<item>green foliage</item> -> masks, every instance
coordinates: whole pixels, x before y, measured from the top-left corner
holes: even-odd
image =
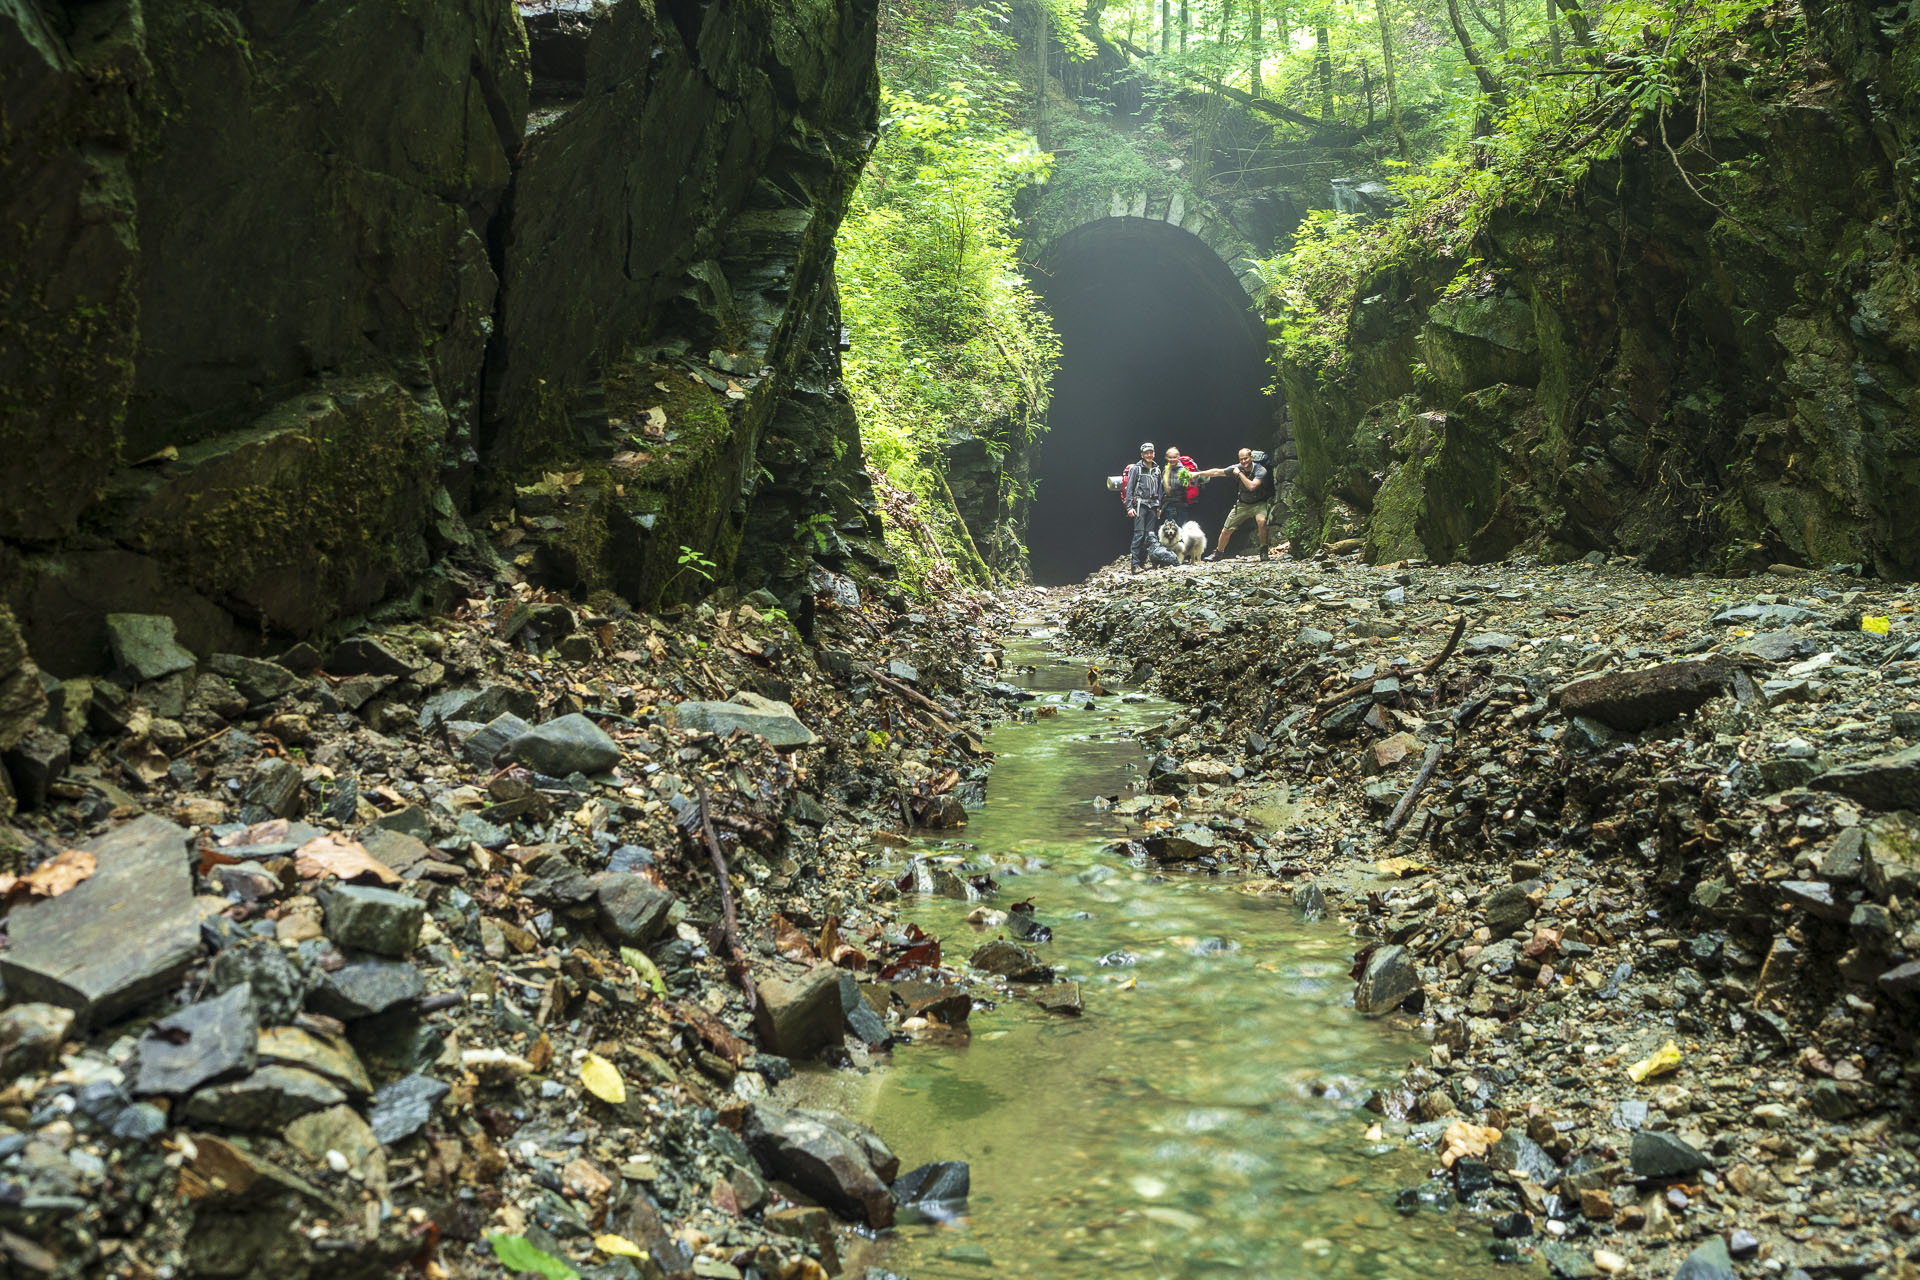
[[[501,1265],[512,1275],[531,1273],[542,1277],[546,1280],[577,1280],[578,1273],[570,1264],[539,1249],[521,1235],[496,1234],[488,1237],[488,1242]]]
[[[943,474],[948,443],[960,435],[981,439],[995,456],[1041,429],[1058,340],[1019,269],[1013,209],[1020,191],[1045,179],[1052,159],[1013,121],[1018,89],[1007,69],[1012,52],[1005,5],[985,4],[950,11],[928,0],[899,0],[882,14],[883,117],[881,138],[838,237],[837,280],[853,346],[845,362],[847,388],[860,416],[868,460],[887,484],[910,500],[912,519],[888,519],[888,545],[913,585],[951,574],[982,582],[988,574],[956,510]]]
[[[689,574],[711,583],[714,579],[718,564],[697,549],[683,544],[680,548],[675,562],[677,567],[663,582],[656,596],[656,605],[665,599],[669,591],[680,578]]]

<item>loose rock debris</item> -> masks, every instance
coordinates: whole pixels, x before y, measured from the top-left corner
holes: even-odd
[[[1402,1212],[1465,1212],[1490,1221],[1496,1261],[1543,1260],[1554,1276],[1913,1275],[1920,1252],[1920,1152],[1913,1087],[1920,1081],[1920,747],[1920,592],[1835,575],[1657,581],[1622,564],[1368,565],[1330,554],[1312,563],[1243,561],[1140,577],[1106,571],[1060,602],[1065,632],[1111,666],[1131,665],[1187,711],[1144,734],[1149,790],[1117,808],[1161,832],[1120,846],[1145,863],[1250,873],[1313,912],[1329,901],[1356,929],[1356,1008],[1405,1019],[1431,1047],[1367,1107],[1390,1134],[1435,1152],[1437,1182],[1402,1193]]]

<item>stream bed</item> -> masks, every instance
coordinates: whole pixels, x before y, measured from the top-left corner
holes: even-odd
[[[1494,1270],[1483,1225],[1460,1229],[1457,1213],[1424,1208],[1409,1217],[1395,1211],[1396,1192],[1423,1183],[1434,1157],[1391,1140],[1368,1142],[1363,1099],[1427,1049],[1403,1031],[1353,1012],[1347,973],[1356,944],[1337,923],[1306,922],[1285,899],[1241,893],[1235,878],[1153,873],[1102,849],[1123,827],[1092,798],[1126,793],[1145,759],[1132,730],[1168,715],[1170,703],[1104,697],[1090,710],[1062,706],[1057,715],[996,729],[987,802],[957,834],[971,852],[929,842],[897,856],[962,854],[1000,881],[996,909],[1030,897],[1054,938],[1035,949],[1067,979],[1083,983],[1084,1016],[1054,1016],[1021,999],[974,1010],[971,1037],[902,1044],[867,1073],[816,1073],[797,1084],[878,1129],[909,1168],[932,1159],[971,1163],[970,1212],[956,1223],[904,1223],[847,1258],[847,1275],[862,1277],[869,1265],[917,1280],[993,1275],[1055,1280],[1112,1276],[1468,1277]],[[999,934],[965,922],[978,903],[910,897],[900,915],[943,939],[951,958]],[[1086,669],[1024,639],[1008,645],[1007,661],[1036,667],[1023,681],[1051,701],[1080,686]]]

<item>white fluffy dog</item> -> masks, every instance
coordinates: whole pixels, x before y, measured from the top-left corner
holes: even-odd
[[[1173,552],[1182,563],[1200,563],[1206,547],[1206,536],[1201,526],[1195,521],[1188,521],[1182,525],[1177,525],[1170,520],[1164,522],[1158,532],[1158,540],[1162,546]]]

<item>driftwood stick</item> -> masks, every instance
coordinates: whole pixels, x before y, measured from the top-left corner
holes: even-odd
[[[1381,679],[1398,673],[1383,671],[1317,703],[1310,721],[1317,723],[1329,709],[1367,693]],[[1463,615],[1457,619],[1451,636],[1439,654],[1427,663],[1405,674],[1411,677],[1424,677],[1433,673],[1454,651],[1461,639],[1467,618]]]
[[[748,968],[746,955],[737,935],[737,915],[730,884],[730,872],[711,820],[708,793],[703,785],[697,791],[700,808],[701,833],[717,874],[724,917],[722,939],[728,951],[728,968],[733,969],[743,991],[749,1012],[757,1008],[757,992]]]
[[[1395,833],[1406,821],[1417,798],[1430,780],[1445,749],[1441,743],[1434,743],[1427,747],[1420,767],[1414,779],[1386,821],[1383,831],[1389,835]]]
[[[946,719],[946,713],[931,699],[876,671],[870,671],[870,677],[878,686],[910,705],[917,706],[933,714],[944,723]]]

